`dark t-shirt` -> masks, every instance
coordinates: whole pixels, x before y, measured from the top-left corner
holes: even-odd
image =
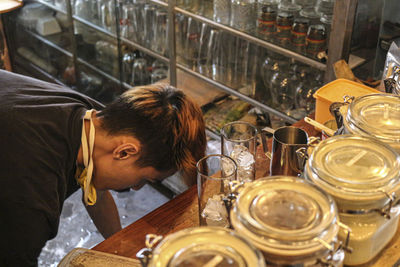
[[[19,266],[36,265],[36,259],[47,240],[56,236],[61,212],[64,200],[71,194],[79,188],[74,177],[76,168],[75,163],[80,144],[82,125],[82,117],[87,109],[102,109],[102,105],[94,100],[67,88],[0,70],[0,223],[0,265]]]

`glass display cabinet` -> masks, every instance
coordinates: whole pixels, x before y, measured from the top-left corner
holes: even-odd
[[[164,80],[177,87],[186,87],[197,95],[211,98],[204,101],[211,101],[220,94],[201,91],[206,87],[245,102],[271,117],[272,126],[294,122],[312,112],[314,107],[313,92],[324,83],[333,79],[332,63],[339,59],[349,59],[351,34],[357,5],[357,0],[242,0],[171,0],[167,1],[153,0],[26,0],[24,7],[3,18],[9,40],[14,71],[69,86],[106,104],[130,87]]]

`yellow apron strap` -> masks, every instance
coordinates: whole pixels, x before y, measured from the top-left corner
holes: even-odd
[[[82,126],[82,131],[81,140],[83,156],[83,161],[85,168],[79,176],[76,176],[77,181],[81,187],[83,192],[83,198],[86,205],[95,205],[97,198],[96,190],[91,182],[93,173],[93,153],[95,134],[95,128],[92,119],[92,114],[94,110],[88,110],[85,115],[83,119]],[[84,120],[90,120],[89,139],[89,146],[88,141],[86,136],[85,125]]]

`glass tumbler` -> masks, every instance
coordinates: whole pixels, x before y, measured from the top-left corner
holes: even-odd
[[[226,84],[231,87],[235,89],[239,89],[243,87],[246,82],[246,78],[248,67],[249,48],[250,46],[248,41],[233,35],[228,35],[227,39],[223,39],[223,41],[228,43],[227,71],[226,69],[227,75]]]
[[[209,76],[208,68],[207,63],[208,46],[211,32],[211,30],[210,26],[206,23],[202,23],[201,27],[199,43],[199,49],[197,63],[197,68],[198,72],[204,75]]]
[[[249,123],[241,121],[237,121],[226,124],[222,127],[221,132],[221,152],[223,155],[230,156],[235,162],[237,166],[237,180],[244,182],[249,182],[255,179],[256,148],[258,131],[257,131],[256,127]]]
[[[235,161],[231,158],[227,156],[219,154],[211,154],[200,159],[197,163],[197,178],[198,196],[199,218],[200,225],[228,227],[229,225],[227,210],[223,200],[229,192],[230,182],[236,180],[236,175],[237,169]]]
[[[201,30],[201,26],[200,22],[190,17],[189,16],[188,21],[187,32],[185,38],[184,57],[186,65],[190,68],[195,69],[199,51],[199,46]]]
[[[152,84],[158,82],[158,81],[166,79],[168,76],[168,70],[162,68],[158,68],[160,69],[153,70],[151,74],[151,82]]]
[[[121,36],[125,38],[131,39],[135,33],[133,26],[133,25],[135,18],[134,16],[135,12],[135,6],[132,4],[126,4],[122,6],[122,12],[120,20],[120,28]]]
[[[132,71],[132,81],[134,86],[143,85],[147,84],[150,76],[147,67],[147,61],[143,58],[138,58],[134,60]]]
[[[149,4],[145,4],[144,7],[144,13],[143,11],[144,19],[144,45],[150,48],[154,40],[154,29],[153,25],[155,24],[155,19],[156,7],[153,5]]]
[[[231,0],[214,0],[213,3],[213,17],[214,21],[215,21],[222,24],[229,24],[230,20],[231,8]]]
[[[167,13],[164,9],[160,9],[156,11],[155,16],[155,22],[153,32],[154,32],[153,49],[155,51],[163,55],[166,53],[167,49],[167,36],[168,22]]]
[[[143,16],[144,3],[136,3],[133,5],[132,18],[133,18],[131,22],[132,26],[132,29],[133,33],[131,37],[134,42],[138,42],[139,44],[143,44],[144,40],[144,14]]]
[[[242,31],[249,31],[255,29],[256,23],[256,11],[257,1],[253,0],[231,0],[231,13],[230,26]]]

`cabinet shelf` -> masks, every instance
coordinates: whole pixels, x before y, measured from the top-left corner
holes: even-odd
[[[54,5],[48,3],[44,1],[38,0],[35,1],[37,2],[44,5],[53,10],[56,11],[65,15],[67,15],[67,11],[63,10],[59,8]]]
[[[129,40],[125,38],[122,37],[120,38],[122,42],[132,47],[141,51],[146,54],[147,54],[164,62],[168,64],[170,60],[166,57],[159,54],[141,45]]]
[[[177,68],[190,74],[201,80],[202,80],[210,84],[227,93],[235,96],[242,100],[247,102],[252,105],[259,108],[264,111],[272,114],[278,117],[283,119],[287,122],[292,124],[296,122],[297,120],[281,112],[261,103],[254,99],[244,95],[229,87],[225,85],[213,80],[198,73],[180,64],[177,64]]]
[[[36,73],[40,76],[45,78],[45,80],[53,82],[59,85],[67,87],[67,85],[61,81],[59,79],[48,73],[44,70],[37,66],[33,63],[25,59],[22,59],[19,55],[15,55],[15,58],[14,58],[16,65],[17,65],[21,68],[27,70],[27,71]]]
[[[177,12],[200,21],[208,24],[216,28],[230,33],[243,39],[265,48],[272,51],[294,59],[295,60],[308,65],[317,69],[325,71],[326,69],[326,64],[324,64],[311,58],[302,55],[291,50],[274,44],[241,31],[225,25],[216,22],[212,20],[197,14],[188,11],[178,7],[173,8]]]
[[[73,57],[72,53],[68,51],[54,43],[42,36],[29,30],[25,28],[24,27],[24,31],[29,35],[47,45],[53,48],[63,54],[71,58]]]
[[[77,60],[77,62],[81,64],[104,77],[112,81],[117,84],[120,84],[120,80],[110,75],[86,61],[78,57]]]
[[[156,0],[151,0],[149,1],[160,6],[164,7],[168,7],[168,3],[162,1]]]
[[[90,27],[90,28],[102,33],[112,38],[117,39],[117,35],[93,23],[79,17],[80,16],[73,15],[72,18],[77,21],[85,25],[86,26]]]

